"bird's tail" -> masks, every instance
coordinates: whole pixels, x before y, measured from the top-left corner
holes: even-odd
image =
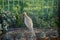
[[[31,28],[31,31],[30,29],[32,36],[36,37],[34,36],[36,36],[35,32],[33,28]]]
[[[32,34],[33,40],[36,40],[36,35],[34,30],[33,28],[31,32]]]
[[[36,40],[36,37],[35,32],[33,28],[34,27],[30,27],[29,29],[31,33],[31,37],[33,37],[29,39]]]

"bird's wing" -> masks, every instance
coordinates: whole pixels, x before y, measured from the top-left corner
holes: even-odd
[[[26,26],[29,27],[29,26],[32,27],[33,25],[33,23],[30,17],[25,17],[24,21]]]

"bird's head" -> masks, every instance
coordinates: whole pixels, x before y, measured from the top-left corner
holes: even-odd
[[[28,14],[25,12],[23,12],[23,16],[26,16]]]

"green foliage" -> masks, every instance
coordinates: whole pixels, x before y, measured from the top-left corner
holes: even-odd
[[[9,8],[11,9],[8,11],[14,12],[14,15],[16,19],[15,21],[17,22],[15,22],[16,26],[23,26],[24,25],[23,21],[23,17],[22,13],[25,9],[28,13],[28,14],[32,19],[35,27],[41,27],[45,28],[49,26],[53,27],[54,28],[58,27],[57,26],[58,19],[57,15],[56,11],[57,13],[57,5],[56,7],[57,3],[57,0],[22,0],[24,1],[21,0],[17,1],[19,0],[14,0],[14,5],[12,0],[11,2],[10,0]],[[2,9],[7,10],[8,9],[8,5],[7,0],[5,0],[4,4],[5,2],[4,7],[3,9],[2,0],[0,0],[0,4],[1,2],[0,7],[1,11]],[[19,5],[18,3],[19,1]]]

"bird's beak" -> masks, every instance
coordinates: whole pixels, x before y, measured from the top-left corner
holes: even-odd
[[[23,17],[25,15],[23,12]]]

